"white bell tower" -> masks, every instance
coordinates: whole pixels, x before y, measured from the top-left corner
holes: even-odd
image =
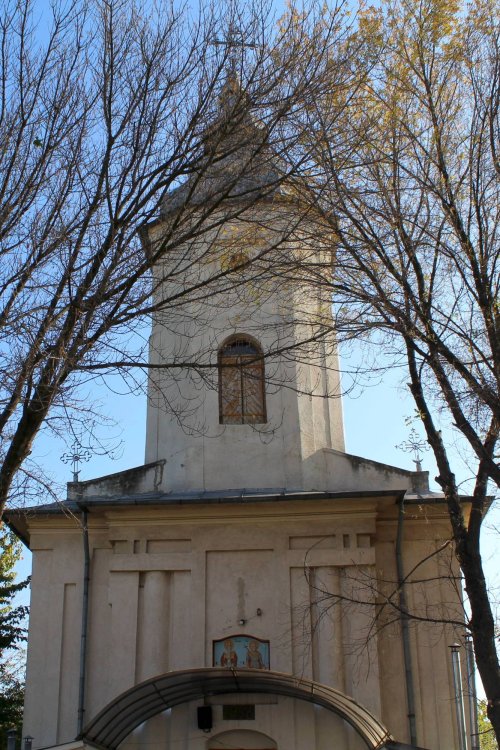
[[[153,370],[150,379],[145,462],[165,460],[162,489],[173,492],[248,489],[318,490],[316,457],[323,448],[344,452],[344,442],[338,361],[334,345],[321,338],[294,351],[294,345],[314,337],[320,312],[325,326],[333,326],[329,299],[322,299],[319,290],[301,281],[298,262],[317,263],[322,252],[307,219],[301,216],[300,202],[280,176],[278,160],[263,143],[263,132],[246,113],[232,129],[223,110],[205,142],[210,161],[202,176],[198,175],[167,197],[159,220],[147,228],[147,241],[152,250],[164,241],[176,220],[179,206],[191,201],[193,222],[200,221],[206,205],[217,199],[220,208],[206,216],[204,233],[172,250],[155,268],[155,302],[165,304],[154,316],[149,355],[153,365],[175,363],[175,367]],[[232,86],[231,96],[237,95],[237,84],[227,83],[226,90]]]

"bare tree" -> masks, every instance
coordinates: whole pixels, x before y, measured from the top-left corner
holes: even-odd
[[[337,331],[340,336],[374,341],[391,363],[405,363],[409,387],[438,467],[437,480],[446,498],[455,555],[462,573],[471,613],[466,625],[472,636],[478,668],[488,700],[488,716],[500,740],[500,668],[496,649],[494,621],[480,553],[481,526],[489,505],[488,480],[499,486],[498,439],[500,419],[500,315],[499,304],[500,206],[499,163],[500,43],[497,0],[478,0],[466,6],[429,0],[416,5],[406,0],[389,1],[360,15],[356,35],[366,43],[357,60],[359,86],[340,101],[338,88],[310,109],[314,153],[299,188],[316,212],[318,234],[330,233],[336,256],[334,273],[317,263],[299,264],[288,272],[297,279],[307,276],[331,291],[335,301]],[[475,463],[470,515],[465,519],[451,453],[440,427],[449,425],[461,436]]]
[[[320,24],[314,14],[279,25],[262,4],[248,8],[201,6],[196,16],[165,2],[151,7],[146,15],[133,0],[71,0],[54,4],[50,20],[37,16],[37,3],[14,0],[5,3],[0,18],[0,409],[0,510],[23,478],[22,471],[40,427],[68,414],[84,380],[106,370],[149,366],[142,334],[151,314],[160,312],[167,324],[195,301],[222,299],[227,290],[241,284],[238,268],[217,266],[206,273],[222,222],[242,215],[262,193],[262,187],[238,181],[259,154],[270,149],[279,161],[300,136],[287,126],[288,117],[309,105],[325,80],[323,73],[331,61],[339,31],[340,10],[322,16]],[[176,262],[168,264],[170,296],[154,295],[155,286],[166,286],[152,271],[166,254]],[[159,216],[168,218],[161,242],[145,243],[142,228]],[[163,369],[212,368],[217,363],[185,362],[182,352],[174,352],[171,361],[160,362]],[[285,168],[272,176],[268,188],[287,177]],[[339,60],[339,76],[351,75]],[[255,120],[247,140],[250,109]],[[212,179],[215,172],[224,174],[224,179]]]

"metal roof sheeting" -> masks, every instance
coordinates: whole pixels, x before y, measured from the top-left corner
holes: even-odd
[[[249,669],[202,668],[198,669],[170,672],[145,681],[124,692],[105,707],[88,725],[78,739],[104,750],[116,750],[121,742],[137,727],[148,719],[169,708],[208,696],[235,693],[263,693],[280,695],[311,702],[337,714],[350,724],[372,750],[390,746],[392,738],[385,727],[370,713],[351,698],[332,688],[322,684],[283,673]]]

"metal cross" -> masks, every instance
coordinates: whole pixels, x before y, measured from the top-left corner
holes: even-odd
[[[75,440],[71,447],[72,452],[63,454],[60,459],[66,464],[72,463],[73,477],[73,482],[79,482],[79,470],[80,472],[79,464],[82,462],[88,462],[92,455],[90,450],[82,447],[80,443],[75,438]]]
[[[429,445],[424,441],[419,438],[418,434],[413,427],[410,432],[408,441],[404,441],[398,445],[395,446],[396,448],[405,451],[403,452],[413,453],[415,457],[413,460],[416,465],[416,471],[422,471],[421,461],[422,459],[422,452],[429,450]]]
[[[235,53],[237,48],[256,48],[257,44],[250,42],[250,43],[243,41],[243,32],[235,26],[235,25],[231,20],[225,40],[215,39],[212,42],[214,46],[226,46],[229,51],[230,70],[231,74],[236,74],[236,57]]]

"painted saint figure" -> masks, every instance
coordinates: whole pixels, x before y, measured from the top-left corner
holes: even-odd
[[[250,640],[247,647],[246,666],[247,668],[260,669],[264,669],[266,668],[259,649],[259,644],[254,640]]]
[[[234,645],[232,639],[228,639],[224,641],[224,650],[220,657],[220,665],[224,667],[237,668],[238,657],[234,649]]]

